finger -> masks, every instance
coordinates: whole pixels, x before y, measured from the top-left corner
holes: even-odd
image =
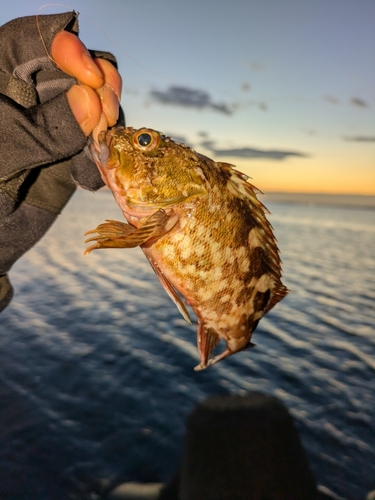
[[[71,33],[66,31],[61,31],[54,37],[51,48],[51,53],[52,57],[61,70],[74,77],[81,82],[93,88],[99,88],[103,85],[104,81],[103,75],[100,69],[91,57],[84,44],[80,41],[78,37]]]
[[[101,103],[103,112],[107,120],[109,126],[115,125],[118,119],[119,113],[119,103],[117,95],[111,87],[106,84],[95,92],[99,96]]]
[[[100,70],[104,78],[104,82],[111,87],[117,96],[119,102],[121,98],[122,83],[122,79],[120,75],[114,65],[108,61],[104,59],[98,58],[93,58],[94,61]]]
[[[119,111],[119,103],[121,95],[122,85],[122,79],[116,68],[109,61],[99,58],[93,59],[100,69],[104,77],[105,82],[104,86],[97,90],[97,92],[100,98],[104,114],[107,120],[108,126],[112,126],[115,125],[118,119]]]
[[[68,102],[74,115],[84,134],[88,137],[100,120],[102,111],[99,97],[91,87],[81,84],[83,85],[75,85],[71,87],[67,93]]]

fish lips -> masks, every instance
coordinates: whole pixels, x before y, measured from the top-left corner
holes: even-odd
[[[107,162],[109,160],[111,143],[113,139],[113,133],[111,129],[107,131],[102,131],[98,136],[98,142],[94,140],[92,136],[91,137],[89,145],[90,149],[95,161],[99,163],[104,166]]]

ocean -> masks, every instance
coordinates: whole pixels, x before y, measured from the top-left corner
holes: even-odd
[[[16,292],[12,303],[0,316],[0,500],[55,500],[99,498],[92,493],[100,482],[134,481],[145,482],[165,481],[174,473],[181,457],[186,418],[198,402],[212,395],[260,391],[277,397],[287,406],[295,421],[317,482],[345,500],[363,499],[375,486],[375,211],[368,207],[344,207],[285,201],[264,201],[272,213],[270,220],[275,229],[283,262],[283,280],[291,293],[262,319],[252,338],[257,347],[235,355],[203,372],[194,372],[193,368],[198,362],[195,327],[186,323],[162,288],[141,250],[102,250],[83,257],[83,233],[107,219],[124,220],[109,191],[96,193],[78,191],[45,237],[15,265],[10,274]]]

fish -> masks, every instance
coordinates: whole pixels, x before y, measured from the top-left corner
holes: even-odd
[[[272,227],[266,216],[269,212],[256,196],[262,193],[249,182],[249,178],[229,163],[217,162],[155,130],[149,128],[115,127],[99,134],[98,142],[92,142],[91,150],[102,177],[122,211],[127,222],[108,220],[86,233],[86,243],[92,243],[85,250],[85,255],[96,249],[140,247],[165,290],[187,322],[192,323],[186,306],[190,305],[197,318],[197,345],[201,361],[194,370],[204,370],[231,355],[254,345],[251,341],[252,334],[262,316],[272,309],[289,291],[281,282],[282,277],[280,254]],[[221,339],[227,347],[218,354],[212,354]]]

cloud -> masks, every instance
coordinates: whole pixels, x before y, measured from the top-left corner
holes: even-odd
[[[185,87],[175,86],[171,86],[165,91],[154,90],[149,92],[152,99],[162,104],[167,104],[200,109],[210,109],[230,116],[233,112],[232,107],[225,103],[219,103],[213,102],[209,94],[202,90]]]
[[[349,103],[354,106],[362,108],[368,108],[369,104],[365,101],[363,99],[356,97],[354,97],[350,99]],[[328,103],[336,105],[340,103],[339,99],[331,95],[327,95],[322,98]]]
[[[317,131],[314,129],[301,129],[302,132],[310,136],[315,136],[317,135]]]
[[[267,66],[256,62],[252,62],[254,63],[248,63],[249,66],[252,71],[257,72],[262,72],[267,71]]]
[[[259,102],[258,104],[259,108],[263,111],[267,111],[268,107],[266,103],[262,102]]]
[[[122,94],[125,94],[135,96],[139,95],[139,91],[136,89],[129,87],[123,87],[122,90]]]
[[[358,107],[365,108],[369,107],[368,103],[363,100],[364,99],[358,98],[353,98],[350,100],[350,104],[351,104]]]
[[[344,135],[343,140],[353,142],[375,142],[375,136],[345,136]]]
[[[184,137],[173,133],[165,133],[165,136],[170,137],[173,141],[191,146],[191,145],[188,140]]]
[[[208,132],[206,131],[198,131],[197,134],[199,137],[206,138],[208,137]]]
[[[283,160],[288,157],[292,156],[297,157],[301,157],[306,158],[310,155],[294,151],[274,150],[265,150],[257,149],[246,147],[240,148],[216,149],[212,140],[206,140],[201,143],[201,146],[209,150],[217,157],[232,157],[252,159],[257,158],[264,158],[276,160]]]
[[[329,95],[324,96],[323,98],[325,101],[330,103],[331,104],[339,104],[339,100],[333,96]]]

